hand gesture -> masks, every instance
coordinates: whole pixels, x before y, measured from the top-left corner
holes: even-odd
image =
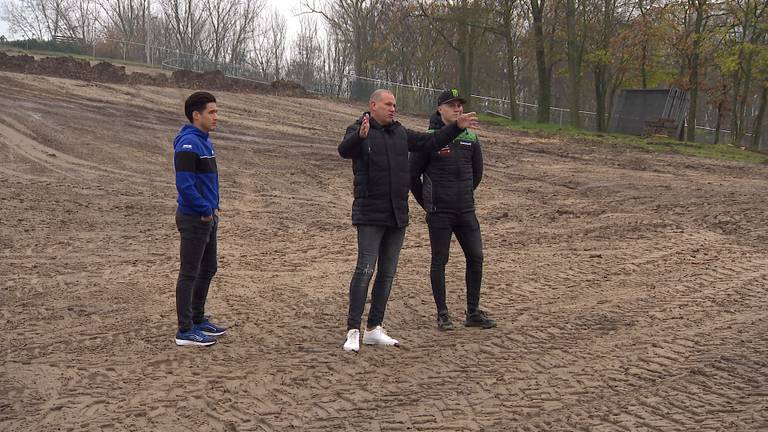
[[[369,118],[369,114],[365,114],[361,125],[359,129],[359,136],[362,138],[367,138],[368,133],[370,128]]]
[[[474,112],[470,112],[461,115],[458,117],[457,122],[458,127],[462,129],[472,128],[476,128],[478,124],[477,114]]]

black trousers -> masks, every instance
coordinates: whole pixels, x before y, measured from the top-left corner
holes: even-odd
[[[349,287],[349,305],[347,325],[348,330],[353,329],[359,329],[371,279],[378,262],[378,268],[372,292],[371,305],[367,322],[367,327],[372,328],[382,324],[393,280],[396,272],[400,251],[403,244],[406,228],[370,225],[358,225],[358,256],[355,271]]]
[[[217,230],[219,221],[218,216],[214,216],[211,222],[202,221],[199,216],[193,216],[176,213],[176,224],[181,236],[180,249],[180,268],[176,288],[176,302],[179,331],[191,330],[192,325],[204,321],[204,311],[210,283],[217,270]]]
[[[433,294],[436,304],[438,314],[448,312],[446,301],[445,267],[449,259],[449,253],[452,235],[455,235],[464,253],[466,261],[466,272],[465,277],[467,297],[467,310],[470,314],[479,308],[479,300],[482,277],[483,259],[483,252],[480,228],[475,212],[437,212],[427,214],[426,220],[428,225],[432,255],[430,273]]]

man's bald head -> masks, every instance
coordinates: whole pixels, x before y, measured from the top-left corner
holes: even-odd
[[[384,126],[388,125],[394,122],[396,110],[396,100],[394,95],[391,91],[384,89],[378,89],[371,94],[369,101],[369,108],[371,116],[374,119],[380,124]]]
[[[369,100],[369,103],[374,102],[380,102],[382,99],[383,95],[389,95],[393,97],[394,97],[394,95],[390,90],[386,89],[378,89],[371,93]]]

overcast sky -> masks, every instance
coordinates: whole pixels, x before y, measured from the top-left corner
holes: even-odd
[[[300,12],[300,8],[301,0],[265,0],[266,6],[268,8],[275,8],[281,11],[287,20],[287,30],[290,40],[294,34],[298,31],[300,17],[294,16]],[[4,35],[7,37],[16,37],[19,35],[11,35],[7,23],[0,18],[0,35]]]

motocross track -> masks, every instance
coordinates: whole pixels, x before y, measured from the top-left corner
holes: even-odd
[[[2,72],[0,114],[0,329],[0,431],[181,430],[520,431],[756,431],[768,429],[768,261],[765,250],[768,239],[768,168],[532,135],[481,125],[477,132],[483,143],[486,171],[476,196],[486,249],[482,307],[500,322],[497,329],[437,332],[429,281],[429,243],[422,210],[411,201],[411,219],[385,321],[389,333],[402,341],[402,348],[363,347],[358,355],[343,352],[348,286],[356,259],[356,233],[350,222],[352,186],[351,162],[340,158],[336,149],[344,130],[364,107],[327,100],[216,92],[221,110],[215,141],[222,188],[219,269],[210,291],[207,312],[231,330],[212,348],[176,347],[173,341],[176,324],[174,287],[178,267],[172,139],[183,122],[182,103],[191,90],[96,83]],[[454,239],[448,273],[449,306],[459,325],[464,310],[463,255]],[[402,116],[402,123],[420,131],[428,126],[424,117]]]

